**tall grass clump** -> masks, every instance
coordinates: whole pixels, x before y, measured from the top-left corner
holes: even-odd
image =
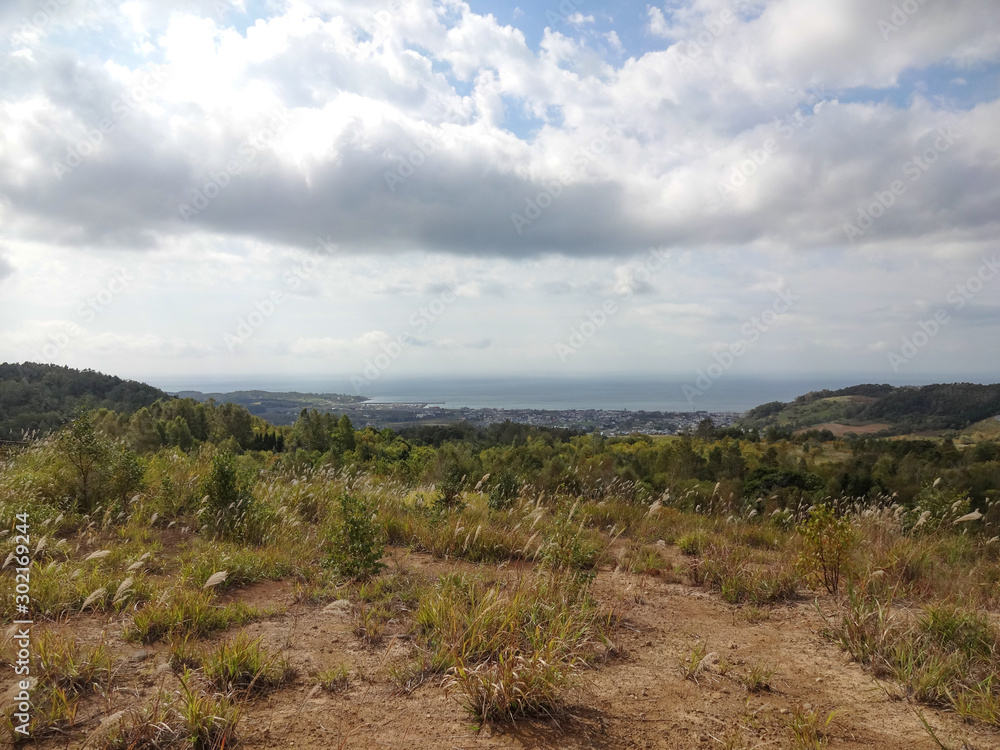
[[[592,599],[587,586],[568,573],[541,572],[498,580],[455,574],[442,577],[433,591],[424,597],[416,614],[417,634],[429,655],[427,662],[433,670],[449,672],[451,684],[459,690],[464,706],[481,721],[504,721],[520,716],[552,713],[556,708],[560,692],[579,668],[615,650],[611,640],[615,624],[614,615],[600,610]]]
[[[124,637],[147,644],[166,639],[181,639],[187,637],[200,637],[236,624],[244,624],[257,615],[257,611],[241,602],[225,605],[215,604],[212,592],[175,589],[157,601],[146,606],[136,612],[125,626]]]
[[[713,544],[706,548],[702,558],[694,561],[689,565],[688,574],[693,585],[706,585],[717,591],[724,600],[732,604],[748,603],[755,605],[772,604],[794,598],[797,593],[799,579],[792,566],[784,558],[770,564],[754,562],[750,550],[746,547],[723,544]]]
[[[952,709],[964,718],[977,720],[995,726],[1000,726],[1000,634],[985,613],[947,603],[929,604],[914,618],[894,608],[892,600],[880,601],[865,591],[851,588],[841,620],[832,631],[838,642],[877,677],[894,679],[900,683],[908,697],[925,704]]]

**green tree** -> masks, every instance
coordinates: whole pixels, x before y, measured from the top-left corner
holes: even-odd
[[[142,489],[144,476],[144,468],[137,453],[126,447],[122,446],[113,454],[110,464],[110,475],[109,482],[111,491],[123,508],[127,508],[130,500],[136,493]]]
[[[340,417],[332,434],[331,439],[331,451],[341,456],[346,453],[355,449],[356,445],[356,438],[355,431],[349,417],[345,414]]]
[[[57,441],[60,450],[75,469],[79,483],[78,508],[85,513],[92,512],[98,499],[96,490],[100,475],[109,455],[109,446],[106,440],[97,432],[90,414],[81,411],[72,422],[59,433]]]
[[[169,445],[180,447],[185,452],[190,451],[194,445],[195,441],[187,421],[182,416],[178,416],[165,424],[165,433],[166,439]]]

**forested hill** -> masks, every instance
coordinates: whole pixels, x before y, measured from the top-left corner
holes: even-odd
[[[46,432],[62,426],[78,408],[105,408],[124,413],[130,413],[161,399],[169,399],[168,394],[149,385],[99,373],[92,370],[80,370],[56,365],[32,363],[15,364],[3,363],[0,367],[0,439],[19,439],[24,431]]]
[[[859,385],[834,391],[825,390],[808,393],[789,403],[773,402],[752,409],[744,415],[741,426],[755,428],[778,427],[792,430],[833,425],[860,426],[881,425],[887,431],[899,434],[932,430],[962,430],[973,424],[1000,414],[1000,384],[982,385],[966,383],[921,386]]]

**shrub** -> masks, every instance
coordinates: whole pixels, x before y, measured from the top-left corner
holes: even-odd
[[[438,494],[434,501],[435,507],[441,510],[460,510],[464,505],[462,498],[462,493],[465,484],[466,476],[461,466],[452,463],[445,471],[442,479],[438,486]]]
[[[257,545],[264,541],[272,521],[262,504],[253,497],[254,480],[241,472],[233,453],[223,452],[213,457],[209,475],[203,483],[205,502],[202,512],[202,523],[218,538]]]
[[[82,513],[90,513],[95,509],[99,500],[101,475],[105,468],[111,453],[109,442],[96,430],[92,417],[88,414],[81,411],[69,425],[60,432],[56,440],[58,448],[75,470],[78,480],[77,506]]]
[[[489,492],[488,505],[491,510],[499,511],[509,508],[520,492],[521,486],[515,475],[511,472],[507,470],[503,470],[496,477]]]
[[[334,569],[337,574],[345,578],[364,580],[377,575],[385,566],[381,561],[385,551],[380,527],[377,522],[375,510],[364,497],[345,492],[340,499],[340,520],[327,539],[327,564]]]
[[[799,526],[799,531],[803,539],[803,548],[799,558],[799,565],[808,582],[815,586],[822,584],[830,594],[837,595],[843,570],[849,559],[855,538],[853,527],[846,517],[838,517],[833,509],[827,505],[820,505],[811,512],[809,519]]]
[[[969,512],[971,506],[968,494],[958,490],[946,488],[938,478],[932,485],[924,487],[916,498],[913,506],[903,517],[904,528],[911,533],[930,533],[946,526]]]

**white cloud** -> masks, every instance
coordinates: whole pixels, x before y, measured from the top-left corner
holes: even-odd
[[[593,347],[594,367],[617,346],[641,351],[643,341],[726,341],[755,304],[784,284],[799,284],[824,306],[795,313],[801,336],[774,339],[774,351],[818,352],[816,363],[845,341],[893,341],[913,318],[940,303],[941,293],[919,275],[970,260],[994,244],[1000,216],[1000,154],[995,137],[1000,105],[987,87],[959,107],[934,72],[936,65],[965,90],[1000,59],[1000,19],[970,0],[925,5],[900,20],[890,2],[779,0],[752,11],[718,0],[652,6],[628,33],[547,29],[534,49],[523,30],[458,1],[415,0],[387,13],[339,0],[291,1],[246,27],[235,25],[240,8],[213,15],[196,0],[93,2],[64,6],[45,28],[18,32],[18,44],[0,56],[0,280],[13,311],[0,357],[28,342],[15,337],[40,321],[69,319],[117,266],[135,270],[136,282],[81,339],[80,353],[128,352],[192,358],[221,356],[222,335],[275,288],[289,300],[245,345],[245,362],[361,357],[407,328],[409,314],[445,282],[458,284],[461,314],[442,317],[407,357],[414,369],[450,366],[475,344],[482,368],[509,366],[523,350],[546,362],[549,341],[610,293],[632,305],[609,325],[609,341]],[[841,288],[879,298],[878,313],[854,309],[840,322],[820,313],[843,308],[805,259],[824,258]],[[670,271],[636,284],[637,255],[651,246],[679,251]],[[854,242],[845,232],[896,180],[907,188]],[[284,274],[317,252],[318,237],[340,246],[293,289]],[[944,131],[957,134],[926,168],[912,169]],[[739,252],[756,259],[738,272],[717,264],[717,254]],[[659,48],[642,54],[621,44],[644,29]],[[185,221],[179,213],[199,192],[211,198]],[[652,369],[675,361],[647,353],[629,355]],[[570,25],[594,24],[595,14],[574,14]],[[892,275],[868,263],[900,263]],[[923,91],[907,82],[913,76],[930,81]],[[81,161],[58,175],[54,164]],[[0,9],[0,24],[18,16]],[[711,267],[712,284],[697,269]]]
[[[567,17],[566,22],[577,27],[587,24],[592,24],[596,21],[593,15],[584,15],[579,12],[575,12]]]
[[[660,8],[653,6],[647,6],[648,26],[648,32],[657,37],[668,38],[671,36],[670,29],[668,25],[663,12]]]

